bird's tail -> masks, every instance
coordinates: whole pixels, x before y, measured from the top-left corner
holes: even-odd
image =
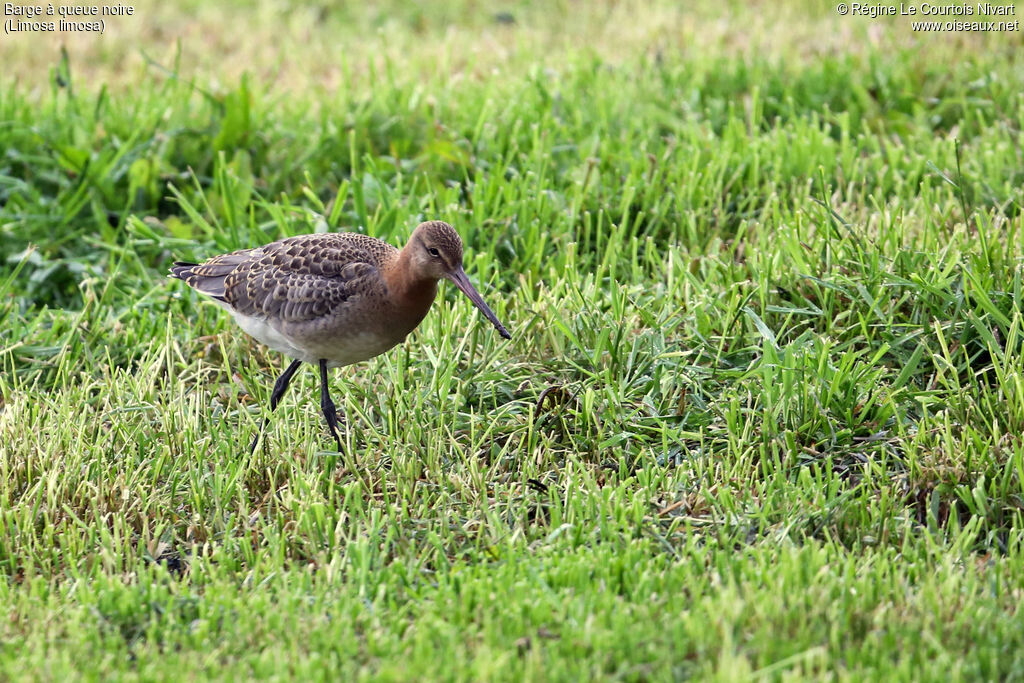
[[[201,264],[186,262],[175,262],[170,269],[170,277],[179,279],[198,291],[223,301],[225,296],[227,276],[234,271],[237,265],[237,258],[230,258],[234,255],[224,255],[210,260]]]
[[[192,269],[198,266],[200,264],[180,261],[174,263],[170,269],[169,276],[175,278],[185,281],[187,281],[192,272]]]

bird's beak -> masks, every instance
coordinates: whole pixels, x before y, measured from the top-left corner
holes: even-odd
[[[448,273],[444,276],[451,281],[463,292],[494,326],[502,337],[506,339],[511,339],[511,335],[497,318],[471,283],[468,277],[461,266],[454,271]]]

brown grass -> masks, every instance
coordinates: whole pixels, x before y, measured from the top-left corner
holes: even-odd
[[[976,34],[966,33],[921,34],[912,32],[908,18],[840,17],[831,5],[798,1],[779,8],[773,3],[682,3],[668,0],[534,3],[461,2],[418,9],[400,2],[375,3],[372,7],[325,7],[287,2],[238,7],[233,3],[136,1],[134,16],[107,18],[105,33],[13,33],[0,40],[0,62],[6,66],[0,80],[46,92],[63,47],[68,50],[75,88],[95,91],[103,84],[119,90],[145,78],[163,77],[161,70],[147,66],[147,58],[170,69],[177,63],[180,75],[212,90],[235,83],[246,71],[268,91],[301,92],[372,86],[371,75],[379,77],[389,63],[400,81],[444,73],[455,79],[500,77],[501,70],[536,65],[556,68],[573,54],[592,54],[612,63],[640,55],[670,51],[809,61],[826,55],[867,53],[871,49],[919,51],[923,63],[954,63],[966,51],[981,49],[1019,53],[1021,33]]]

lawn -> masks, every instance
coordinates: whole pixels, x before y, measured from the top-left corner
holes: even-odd
[[[909,17],[841,15],[823,3],[536,2],[318,3],[144,2],[97,34],[13,33],[0,38],[0,583],[0,679],[588,680],[768,679],[977,680],[1024,679],[1024,94],[1024,41],[1020,32],[914,31]],[[286,360],[240,333],[227,313],[166,276],[169,265],[306,232],[356,229],[400,246],[420,220],[450,221],[466,243],[465,270],[511,333],[506,342],[449,283],[410,340],[379,358],[331,373],[344,447],[338,454],[320,415],[317,372],[302,368],[255,454],[247,448]]]

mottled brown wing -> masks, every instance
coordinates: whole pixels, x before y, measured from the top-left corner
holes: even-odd
[[[298,322],[316,319],[340,308],[362,295],[379,277],[378,266],[385,250],[394,248],[362,235],[328,233],[289,238],[262,247],[216,256],[201,264],[175,264],[172,274],[202,292],[224,301],[241,314],[262,318],[273,318],[282,322]]]
[[[262,254],[237,266],[224,279],[224,300],[243,315],[272,318],[282,322],[298,322],[312,320],[336,311],[360,296],[379,275],[374,257],[360,249],[358,244],[326,235],[317,235],[280,241],[261,248]]]

